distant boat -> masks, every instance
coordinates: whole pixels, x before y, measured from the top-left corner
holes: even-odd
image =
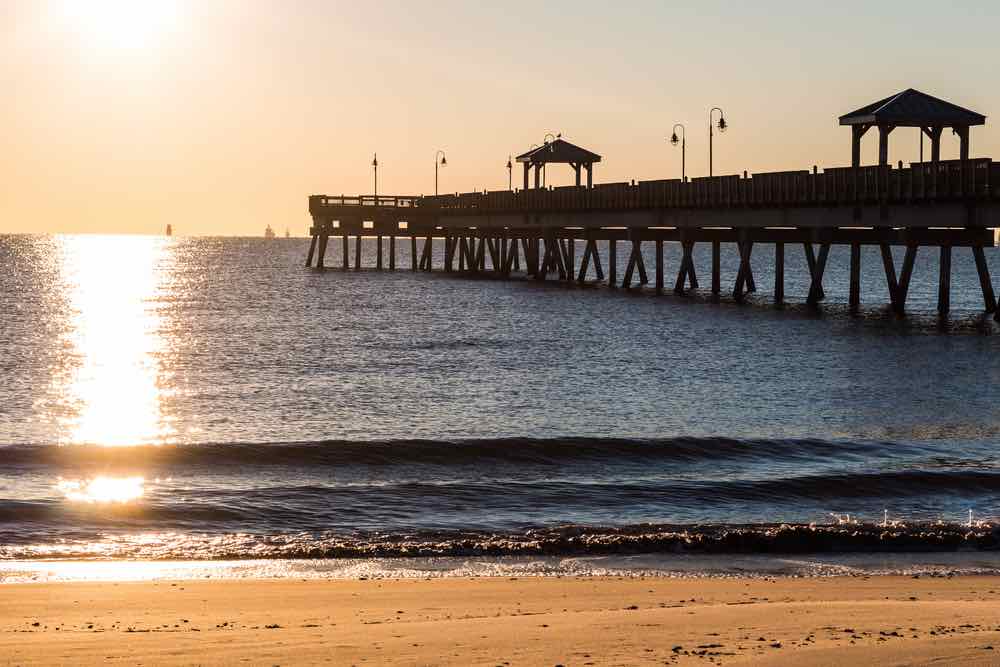
[[[272,229],[270,225],[269,224],[266,228],[265,233],[264,235],[265,239],[273,239],[275,238],[275,234],[273,229]]]
[[[171,224],[167,224],[165,232],[166,237],[167,236],[172,236],[172,228]]]

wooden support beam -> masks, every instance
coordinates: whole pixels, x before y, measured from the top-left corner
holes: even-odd
[[[566,251],[561,240],[562,239],[554,239],[553,248],[553,259],[555,263],[555,269],[558,270],[560,280],[566,280],[571,277],[567,268]]]
[[[633,274],[636,269],[639,272],[640,284],[647,284],[648,282],[641,250],[641,240],[637,239],[633,239],[632,246],[622,285],[622,287],[627,288],[631,287]]]
[[[905,310],[905,305],[907,298],[908,290],[918,248],[916,245],[907,246],[902,267],[897,285],[896,294],[896,310],[901,315]]]
[[[427,271],[432,271],[433,236],[426,236],[421,256],[420,265],[420,269]]]
[[[329,236],[326,234],[322,234],[320,237],[316,267],[321,269],[324,268],[324,260]]]
[[[616,240],[611,238],[608,243],[609,252],[608,257],[609,274],[608,275],[608,285],[612,288],[616,287],[617,283],[617,255]]]
[[[822,282],[830,247],[830,243],[821,243],[819,252],[815,262],[815,270],[813,271],[810,289],[807,299],[807,305],[815,307],[822,298],[823,290]]]
[[[600,281],[604,280],[604,275],[597,240],[591,240],[592,246],[592,257],[594,265],[596,280]]]
[[[546,278],[552,264],[551,256],[552,252],[551,243],[547,238],[544,242],[544,252],[541,252],[542,241],[539,241],[539,249],[541,257],[540,265],[535,275],[536,280],[544,281]]]
[[[636,262],[636,268],[639,273],[639,279],[640,285],[645,285],[649,282],[645,267],[644,260],[641,250],[641,241],[637,239],[633,241],[633,250],[635,254]]]
[[[483,237],[473,238],[471,240],[471,245],[475,248],[473,261],[472,270],[478,272],[483,271],[485,267],[485,263],[486,245]]]
[[[803,244],[811,281],[816,271],[816,258],[813,246],[811,242],[807,242]],[[825,298],[825,292],[822,287],[822,285],[819,285],[818,299],[821,300]]]
[[[396,238],[394,235],[390,235],[389,240],[389,270],[393,272],[396,268]]]
[[[313,234],[311,240],[311,241],[307,255],[305,266],[310,268],[312,265],[314,256],[318,241],[318,234]]]
[[[360,231],[355,237],[355,270],[361,270],[362,252],[362,237]]]
[[[740,265],[737,275],[733,293],[734,300],[738,303],[743,303],[748,274],[750,273],[751,259],[753,244],[751,241],[738,241],[737,246],[740,256]]]
[[[465,272],[468,253],[468,243],[466,237],[462,236],[457,239],[458,247],[458,270],[461,272]]]
[[[947,316],[950,310],[950,293],[951,271],[951,262],[952,250],[950,246],[942,246],[940,249],[939,272],[938,312],[941,317]]]
[[[663,294],[664,285],[664,255],[663,240],[657,239],[655,242],[655,290],[657,295]]]
[[[712,275],[712,279],[711,290],[714,297],[717,299],[721,291],[721,243],[718,241],[712,241],[712,263],[711,267]]]
[[[492,269],[496,271],[500,264],[497,251],[497,240],[491,237],[487,237],[484,239],[490,259]],[[485,271],[485,257],[483,268]]]
[[[686,280],[691,289],[698,289],[698,284],[693,257],[694,241],[683,240],[682,243],[682,259],[676,284],[675,285],[675,292],[680,293],[684,290]]]
[[[345,272],[349,269],[349,258],[350,254],[349,249],[349,236],[346,230],[342,237],[342,267]]]
[[[579,272],[577,279],[579,283],[585,282],[586,277],[589,265],[593,242],[592,240],[586,240],[585,247],[581,260]]]
[[[997,308],[997,304],[985,255],[982,247],[973,247],[972,249],[975,260],[986,312],[994,312]]]
[[[779,305],[783,304],[784,300],[784,243],[779,242],[775,244],[775,269],[774,292],[774,302]]]
[[[970,126],[962,126],[954,128],[955,133],[959,136],[960,142],[959,159],[965,161],[969,159],[970,146],[969,141]]]
[[[687,242],[682,242],[682,257],[678,269],[678,271],[674,287],[675,294],[683,294],[686,281],[688,274],[688,251]]]
[[[575,260],[575,238],[570,237],[565,240],[566,249],[565,258],[565,268],[567,276],[567,279],[572,280],[574,272]]]
[[[557,272],[561,280],[566,278],[565,267],[563,262],[562,249],[558,239],[550,234],[544,240],[545,250],[539,279],[544,280],[549,272]]]
[[[884,271],[886,278],[891,303],[894,310],[898,313],[903,313],[903,306],[899,297],[899,290],[893,257],[891,251],[891,247],[887,244],[881,244],[880,248]]]
[[[417,243],[417,239],[416,235],[411,235],[411,270],[415,272],[418,270],[418,260]]]
[[[512,257],[512,270],[520,272],[520,263],[519,254],[520,256],[518,237],[513,237],[511,249]],[[523,239],[520,244],[521,248],[524,248]],[[525,256],[525,263],[527,268],[527,256]]]
[[[849,308],[852,313],[858,312],[860,308],[860,285],[861,247],[859,243],[851,244],[850,269]]]
[[[693,255],[695,242],[693,241],[688,241],[689,246],[688,249],[688,278],[691,289],[699,290],[699,282],[697,277],[696,268]],[[752,272],[751,274],[751,281],[752,279]]]
[[[455,238],[449,234],[445,236],[445,245],[444,270],[446,272],[453,272],[454,268],[454,264]]]
[[[629,289],[631,286],[635,265],[634,251],[630,253],[622,283],[622,288]]]
[[[505,237],[507,245],[506,255],[504,261],[504,275],[508,277],[514,269],[514,265],[517,260],[519,249],[519,242],[517,237],[513,237],[508,239]]]
[[[381,271],[383,268],[383,239],[382,235],[377,235],[376,240],[377,252],[376,269]]]

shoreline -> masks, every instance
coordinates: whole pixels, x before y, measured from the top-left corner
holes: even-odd
[[[936,577],[867,576],[804,578],[547,577],[414,579],[170,581],[12,584],[0,588],[0,653],[17,665],[122,663],[171,664],[249,662],[253,664],[511,664],[663,664],[746,663],[780,665],[960,662],[974,665],[996,662],[1000,648],[1000,576]]]
[[[403,580],[524,577],[606,577],[680,579],[818,579],[836,577],[883,577],[902,576],[945,577],[962,576],[981,577],[1000,576],[1000,551],[962,551],[956,552],[730,554],[657,553],[605,555],[384,557],[292,559],[273,558],[204,560],[148,559],[54,559],[0,560],[0,586],[22,583],[152,582],[161,581],[242,580],[280,581],[284,580],[347,581],[366,579]]]

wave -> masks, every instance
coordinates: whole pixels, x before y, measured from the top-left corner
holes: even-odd
[[[972,526],[938,523],[896,524],[885,526],[876,524],[840,523],[827,525],[801,524],[741,525],[698,525],[680,526],[647,524],[613,528],[572,525],[518,532],[496,533],[461,531],[433,531],[391,534],[367,534],[303,533],[272,535],[237,533],[222,535],[186,533],[128,534],[105,536],[99,540],[69,537],[48,543],[20,544],[0,543],[0,560],[107,558],[174,560],[310,559],[431,557],[620,555],[660,553],[679,554],[781,554],[945,552],[964,551],[990,552],[1000,550],[1000,527],[988,524]]]
[[[182,445],[142,445],[118,447],[91,445],[49,445],[19,444],[0,446],[0,460],[6,465],[86,466],[91,465],[144,465],[301,465],[318,466],[419,464],[455,465],[490,462],[560,465],[570,461],[666,461],[689,462],[723,459],[812,459],[826,455],[843,461],[920,451],[920,445],[871,441],[847,441],[808,439],[740,439],[713,437],[700,438],[626,439],[573,437],[548,439],[528,438],[430,440],[328,440],[308,442],[242,443],[213,443]]]
[[[688,521],[714,520],[718,517],[771,517],[795,519],[863,508],[881,513],[881,507],[948,508],[952,517],[973,506],[988,511],[1000,500],[1000,471],[961,469],[935,471],[911,470],[862,473],[815,474],[780,478],[726,480],[693,478],[675,479],[666,474],[639,480],[626,477],[594,479],[550,478],[544,475],[517,479],[410,479],[338,482],[259,478],[252,487],[150,481],[143,497],[128,503],[79,503],[52,496],[33,499],[0,498],[0,526],[33,526],[52,534],[71,529],[131,529],[284,532],[373,527],[391,530],[403,527],[499,530],[576,521],[591,521],[609,524],[662,519]],[[929,517],[926,509],[917,516]]]

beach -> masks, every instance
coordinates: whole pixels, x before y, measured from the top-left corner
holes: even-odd
[[[155,581],[150,582],[9,584],[0,589],[0,663],[14,665],[81,664],[270,664],[513,665],[764,664],[768,665],[921,664],[996,664],[1000,657],[1000,577],[881,577],[780,578],[552,577],[327,580]]]

